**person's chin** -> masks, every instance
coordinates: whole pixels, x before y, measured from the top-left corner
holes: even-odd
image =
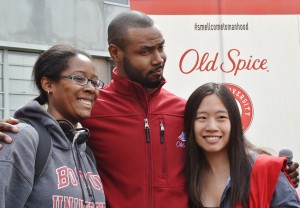
[[[82,111],[78,112],[79,118],[81,120],[85,119],[89,117],[90,117],[91,113],[91,111],[89,110],[80,110]]]

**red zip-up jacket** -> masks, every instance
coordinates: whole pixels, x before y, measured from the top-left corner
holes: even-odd
[[[99,97],[94,105],[91,116],[83,122],[83,126],[90,130],[91,136],[89,140],[89,144],[93,151],[97,160],[98,170],[103,182],[104,190],[106,196],[108,207],[115,208],[183,208],[188,207],[187,202],[188,198],[185,186],[184,167],[184,162],[185,140],[183,132],[183,117],[185,100],[176,96],[162,88],[165,81],[156,89],[151,94],[146,94],[142,86],[136,83],[120,77],[116,74],[116,70],[113,71],[113,79],[108,86],[100,91]]]
[[[264,154],[260,154],[255,160],[252,169],[251,173],[249,203],[249,208],[272,207],[299,207],[299,198],[297,192],[293,189],[293,184],[286,172],[287,159],[283,157],[277,157],[269,155]],[[283,172],[286,177],[288,181],[279,181],[280,173]],[[275,193],[277,189],[281,191],[285,191],[288,195],[284,194]],[[271,204],[275,198],[276,203],[280,203],[280,205]],[[242,208],[242,205],[239,204],[234,207],[237,208]]]

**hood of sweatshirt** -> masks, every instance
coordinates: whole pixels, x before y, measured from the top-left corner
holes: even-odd
[[[32,101],[20,108],[15,112],[14,117],[18,119],[27,118],[36,120],[40,122],[48,129],[50,134],[51,134],[52,138],[53,145],[60,149],[71,149],[71,145],[72,145],[71,141],[66,137],[58,122],[36,101]]]

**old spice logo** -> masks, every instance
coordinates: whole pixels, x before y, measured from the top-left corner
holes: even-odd
[[[186,133],[182,132],[181,133],[178,137],[178,139],[176,143],[176,147],[184,148],[185,147],[186,139],[185,134]]]
[[[236,85],[229,83],[225,83],[226,87],[231,91],[239,105],[241,112],[241,116],[244,133],[248,129],[252,121],[254,112],[252,102],[248,94],[240,87]]]
[[[189,49],[182,54],[179,64],[180,71],[184,74],[188,74],[195,71],[204,72],[211,72],[215,71],[220,70],[225,73],[232,73],[235,77],[239,71],[245,70],[252,71],[268,71],[267,63],[268,63],[267,59],[263,59],[255,58],[251,55],[250,55],[245,58],[238,49],[230,49],[224,59],[224,63],[219,61],[219,53],[213,54],[206,52],[201,56],[198,51],[194,49]]]

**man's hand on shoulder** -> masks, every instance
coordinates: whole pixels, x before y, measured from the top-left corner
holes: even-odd
[[[0,120],[0,141],[1,141],[8,144],[12,143],[12,138],[7,135],[4,133],[2,132],[8,132],[17,133],[18,131],[18,127],[17,129],[14,125],[19,123],[19,120],[13,118],[10,118],[6,119]],[[0,145],[0,149],[2,149],[3,145],[1,143]]]

